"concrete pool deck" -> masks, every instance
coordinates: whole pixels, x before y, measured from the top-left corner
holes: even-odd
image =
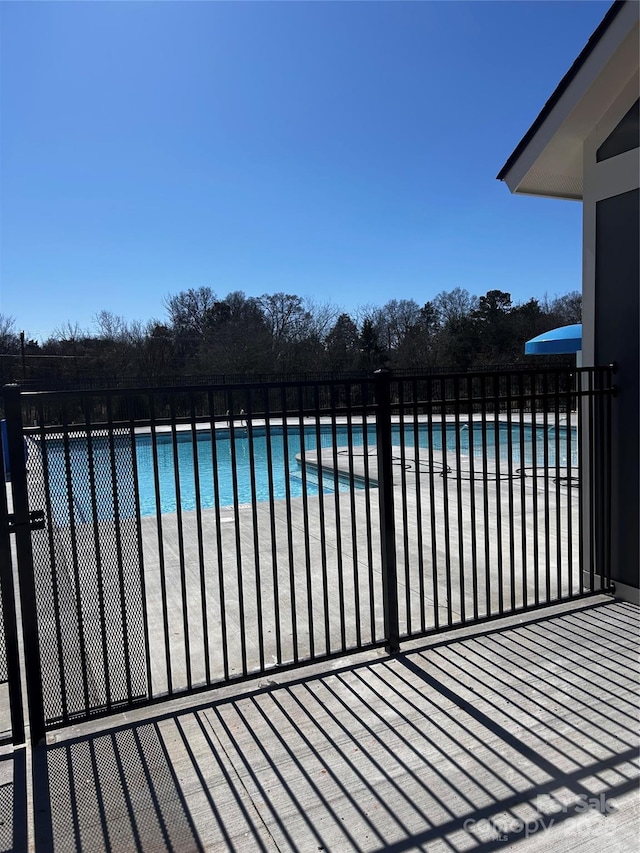
[[[253,428],[265,429],[268,424],[275,428],[281,428],[285,422],[290,429],[298,429],[301,424],[308,429],[314,428],[316,419],[310,416],[285,418],[279,417],[272,417],[267,420],[256,416],[231,418],[221,417],[214,422],[215,430],[227,431],[233,423],[233,429],[242,434],[246,429],[249,422]],[[462,426],[471,421],[478,423],[484,422],[491,424],[498,422],[504,424],[511,422],[514,426],[521,422],[528,424],[535,422],[538,427],[553,426],[554,415],[548,412],[546,424],[541,414],[513,410],[510,416],[503,414],[494,415],[488,414],[461,414],[457,421]],[[415,419],[418,423],[425,425],[430,422],[439,426],[443,420],[442,414],[420,415],[416,418],[407,414],[404,418],[397,414],[391,414],[391,423],[398,426],[401,422],[411,427]],[[320,427],[330,427],[334,422],[337,427],[347,426],[351,423],[357,426],[364,422],[361,415],[353,415],[350,419],[343,415],[332,417],[318,417]],[[196,431],[211,431],[211,420],[200,419],[195,422]],[[177,423],[175,429],[178,434],[191,431],[193,423]],[[172,426],[165,424],[157,424],[154,431],[160,434],[172,433]],[[152,431],[150,425],[134,428],[135,435],[149,435]],[[571,411],[568,419],[572,427],[578,427],[579,419],[578,411]],[[376,420],[373,414],[366,417],[366,423],[371,426],[375,426]],[[563,414],[559,419],[559,426],[565,426],[567,422],[567,415]],[[444,416],[444,420],[450,424],[457,423],[451,416]],[[78,429],[82,431],[83,425],[78,423]]]

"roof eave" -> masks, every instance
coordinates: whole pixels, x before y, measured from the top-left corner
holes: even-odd
[[[584,141],[591,132],[612,99],[638,69],[638,31],[639,3],[627,0],[617,0],[609,10],[532,125],[498,174],[497,179],[504,181],[513,193],[577,200],[582,198],[582,153]]]

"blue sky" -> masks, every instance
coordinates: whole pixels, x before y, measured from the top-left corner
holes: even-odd
[[[516,302],[581,288],[581,204],[513,196],[495,176],[610,6],[609,2],[443,2],[196,2],[0,3],[0,312],[14,316],[18,328],[41,340],[69,320],[87,328],[102,308],[133,319],[163,318],[166,295],[205,284],[222,296],[235,289],[253,295],[283,290],[348,309],[410,297],[422,304],[438,292],[460,286],[478,295],[494,288],[509,291]]]

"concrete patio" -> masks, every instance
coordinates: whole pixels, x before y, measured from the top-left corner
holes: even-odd
[[[640,822],[638,747],[638,607],[603,596],[411,643],[395,659],[376,651],[256,682],[129,713],[49,735],[49,745],[1,761],[6,770],[13,763],[14,779],[1,787],[0,849],[50,851],[199,851],[238,850],[355,851],[578,850],[582,853],[635,850]],[[25,806],[23,787],[32,759],[34,784]]]

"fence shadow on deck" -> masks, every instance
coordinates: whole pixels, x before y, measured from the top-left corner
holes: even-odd
[[[27,795],[26,772],[26,754],[24,748],[18,748],[0,756],[0,853],[9,853],[9,851],[22,851],[27,849]]]
[[[383,657],[260,688],[175,713],[156,712],[156,717],[35,749],[34,782],[37,850],[293,850],[406,851],[415,848],[494,851],[534,833],[562,834],[581,826],[587,841],[616,833],[616,849],[623,850],[627,815],[614,801],[638,786],[637,608],[616,602],[581,608],[459,638],[439,639],[392,658]]]

